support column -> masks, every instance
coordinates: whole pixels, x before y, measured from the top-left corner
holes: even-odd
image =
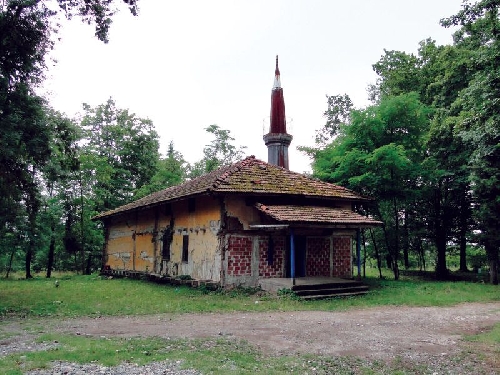
[[[357,278],[360,279],[361,279],[361,232],[359,227],[356,231],[356,247],[357,267]]]
[[[293,229],[290,228],[290,257],[291,255],[290,264],[290,268],[292,281],[292,285],[295,285],[295,247]]]

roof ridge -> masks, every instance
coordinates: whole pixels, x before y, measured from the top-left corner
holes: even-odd
[[[254,155],[251,155],[237,162],[230,165],[226,166],[227,170],[222,173],[217,177],[212,185],[208,190],[216,189],[222,184],[227,181],[227,179],[235,173],[240,171],[245,164],[250,164],[254,161],[257,160]]]

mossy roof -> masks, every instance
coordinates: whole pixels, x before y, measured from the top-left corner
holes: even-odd
[[[321,224],[348,227],[353,226],[357,227],[364,226],[373,226],[382,225],[382,222],[366,217],[349,210],[329,207],[313,206],[283,205],[267,205],[256,203],[256,208],[267,216],[281,223]]]
[[[333,200],[363,201],[368,199],[352,191],[340,186],[315,179],[262,161],[250,156],[241,161],[172,187],[159,191],[117,208],[97,215],[94,219],[101,219],[125,212],[157,205],[202,194],[224,195],[229,194],[242,194],[258,196],[306,197]]]

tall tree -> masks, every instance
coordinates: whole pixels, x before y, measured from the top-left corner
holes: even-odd
[[[72,121],[62,114],[56,111],[48,110],[48,120],[51,124],[52,133],[50,142],[51,150],[51,159],[42,170],[42,175],[45,186],[42,195],[44,199],[44,208],[42,214],[44,225],[49,238],[46,265],[46,277],[50,278],[54,267],[57,235],[61,226],[65,204],[70,194],[67,194],[67,186],[79,171],[78,150],[77,142],[80,140],[81,135],[78,128]]]
[[[456,117],[460,111],[454,104],[461,89],[467,86],[471,78],[470,53],[467,49],[450,46],[437,46],[433,40],[429,39],[421,42],[417,56],[395,51],[388,51],[373,68],[379,75],[377,83],[372,90],[380,97],[395,95],[402,92],[417,91],[420,101],[433,108],[434,115],[425,146],[426,161],[422,165],[422,184],[418,187],[422,194],[422,200],[418,205],[425,208],[426,216],[417,221],[426,227],[428,232],[423,235],[434,240],[436,251],[436,273],[439,278],[445,278],[447,274],[446,257],[447,246],[452,240],[460,244],[460,262],[462,270],[466,270],[466,242],[471,233],[470,229],[471,217],[468,172],[464,166],[469,158],[470,150],[454,130],[457,124]]]
[[[159,146],[158,135],[151,120],[139,118],[125,109],[117,108],[115,102],[110,98],[107,102],[94,108],[84,104],[85,114],[80,124],[85,131],[85,137],[87,141],[82,151],[84,155],[85,168],[91,172],[92,181],[90,182],[96,203],[95,210],[100,211],[108,210],[129,202],[133,197],[134,191],[149,183],[152,177],[156,173],[159,156],[158,150]]]
[[[169,144],[166,157],[159,160],[157,166],[157,171],[152,177],[150,183],[143,186],[135,192],[135,197],[139,198],[144,196],[171,186],[177,185],[185,181],[188,173],[188,165],[181,153],[175,150],[174,147],[173,140]]]
[[[498,270],[500,242],[500,219],[498,213],[500,209],[500,161],[500,66],[497,61],[500,54],[500,25],[499,14],[500,2],[491,0],[484,0],[473,3],[465,1],[460,12],[453,16],[442,21],[443,25],[447,27],[452,25],[461,26],[454,36],[455,45],[470,50],[474,74],[468,86],[461,91],[459,98],[455,101],[455,105],[462,109],[460,116],[460,126],[457,131],[464,141],[470,144],[473,150],[469,164],[471,171],[472,188],[476,202],[475,216],[478,221],[481,233],[480,237],[486,249],[490,263],[490,281],[494,284],[498,284]]]
[[[324,149],[316,151],[313,166],[314,174],[320,178],[346,186],[363,194],[373,196],[377,202],[373,213],[385,222],[384,237],[390,261],[395,277],[399,278],[399,268],[398,264],[403,240],[403,231],[405,212],[409,203],[413,200],[419,178],[419,170],[423,157],[424,134],[428,126],[428,109],[418,99],[416,94],[406,94],[401,96],[383,98],[379,104],[362,110],[352,111],[350,123],[340,127],[339,135],[331,145]]]
[[[235,139],[231,136],[230,130],[222,129],[217,124],[213,124],[204,129],[206,132],[212,134],[214,137],[210,144],[205,146],[203,150],[204,156],[203,158],[192,166],[189,175],[190,179],[215,170],[223,166],[229,165],[243,158],[246,146],[236,146],[232,143]]]
[[[35,94],[35,87],[43,81],[47,56],[53,45],[52,33],[57,30],[57,23],[53,20],[58,11],[49,8],[45,0],[4,0],[0,5],[0,124],[0,147],[3,151],[0,155],[1,170],[0,175],[0,227],[2,231],[13,232],[23,227],[27,235],[13,236],[19,239],[27,238],[25,263],[26,277],[31,278],[31,264],[36,246],[37,215],[41,206],[41,196],[39,174],[51,155],[50,142],[50,122],[45,119],[44,100]],[[100,40],[107,41],[108,33],[116,2],[109,0],[57,0],[61,10],[67,17],[80,16],[83,20],[96,26],[96,35]],[[123,3],[127,5],[133,14],[137,13],[136,0],[124,0]]]
[[[140,118],[126,109],[119,109],[111,98],[104,103],[93,108],[88,105],[84,104],[85,113],[80,124],[84,132],[84,138],[80,153],[80,162],[82,173],[79,177],[78,188],[80,205],[79,212],[80,236],[73,229],[75,218],[74,214],[67,217],[67,244],[77,246],[82,255],[80,258],[83,272],[89,273],[99,254],[99,245],[95,243],[98,238],[90,218],[98,212],[106,211],[127,203],[134,199],[134,192],[149,183],[156,172],[159,155],[158,150],[159,146],[158,135],[151,120]],[[83,237],[86,233],[91,237]]]

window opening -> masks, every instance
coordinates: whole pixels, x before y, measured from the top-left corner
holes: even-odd
[[[182,258],[182,262],[188,262],[188,256],[189,250],[188,252],[189,240],[189,235],[184,235],[183,238]]]

